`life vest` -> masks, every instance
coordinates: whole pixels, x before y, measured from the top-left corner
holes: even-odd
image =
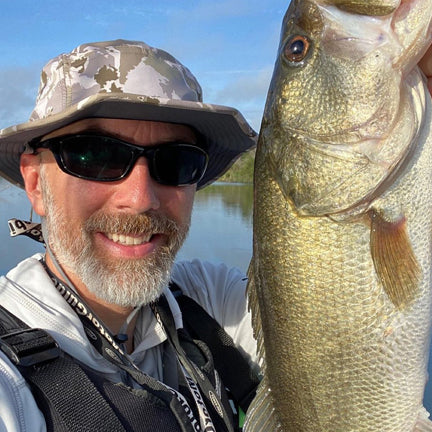
[[[112,383],[61,350],[53,338],[44,330],[31,328],[4,308],[0,307],[0,347],[17,367],[30,386],[36,401],[46,420],[47,431],[60,432],[160,431],[167,432],[191,432],[203,429],[190,418],[197,418],[197,413],[192,417],[179,399],[156,380],[149,377],[142,389],[134,389],[122,383]],[[192,339],[185,330],[179,330],[178,337],[181,348],[212,384],[216,386],[214,369],[218,371],[225,386],[229,389],[232,407],[224,390],[220,399],[223,405],[223,411],[231,416],[231,408],[235,407],[233,418],[228,419],[232,426],[228,426],[216,415],[210,413],[216,431],[239,431],[238,416],[240,408],[245,412],[254,396],[259,380],[245,359],[235,347],[231,338],[207,312],[192,299],[183,295],[179,287],[173,284],[171,288],[175,295],[182,311],[186,330],[191,330]],[[178,390],[187,397],[187,383],[180,381]],[[188,403],[193,410],[194,403]]]

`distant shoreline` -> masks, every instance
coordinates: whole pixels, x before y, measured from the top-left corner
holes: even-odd
[[[222,182],[235,183],[253,183],[254,160],[255,158],[255,150],[252,150],[243,154],[234,164],[218,181]]]
[[[219,182],[230,183],[236,183],[249,184],[253,183],[254,160],[255,158],[255,150],[244,153],[240,157],[226,173],[222,177],[218,179]],[[5,189],[10,186],[16,186],[0,176],[0,190]]]

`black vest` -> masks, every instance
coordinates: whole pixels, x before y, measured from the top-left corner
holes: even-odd
[[[5,309],[0,307],[0,347],[16,365],[29,384],[39,407],[45,417],[48,432],[108,432],[112,431],[161,432],[192,432],[200,429],[198,425],[192,423],[182,404],[173,393],[160,387],[155,379],[142,389],[137,390],[120,383],[112,383],[60,350],[49,334],[42,330],[32,329]],[[181,307],[186,328],[194,331],[193,338],[200,337],[204,342],[191,338],[187,332],[182,330],[178,333],[181,346],[187,356],[215,386],[215,365],[235,404],[245,411],[255,394],[255,390],[259,380],[224,330],[198,304],[174,287],[173,290]],[[239,430],[235,418],[230,418],[231,426],[229,430],[214,412],[209,412],[217,431]],[[195,410],[195,403],[186,395],[190,395],[185,382],[179,382],[179,390],[188,400],[190,407]],[[225,391],[223,389],[221,399],[226,412],[231,413],[230,405]],[[212,408],[210,401],[206,401],[206,406]]]

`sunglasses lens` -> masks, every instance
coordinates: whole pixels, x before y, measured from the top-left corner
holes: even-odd
[[[109,137],[95,136],[83,136],[75,137],[71,136],[63,140],[60,152],[61,158],[67,170],[72,173],[82,177],[94,180],[115,180],[121,178],[124,174],[133,156],[132,150],[125,146],[121,146],[114,142]]]
[[[162,184],[169,185],[185,185],[197,183],[202,178],[207,166],[207,154],[199,148],[188,144],[178,144],[174,143],[160,146],[155,151],[153,162],[153,176],[155,180]]]
[[[111,137],[96,135],[70,135],[58,139],[54,138],[46,141],[46,147],[51,148],[56,155],[57,161],[65,172],[85,179],[99,181],[116,181],[127,175],[138,158],[142,156],[148,160],[150,174],[154,180],[164,185],[179,186],[197,183],[203,176],[207,166],[208,157],[206,152],[200,148],[190,144],[180,143],[168,143],[154,146],[142,147],[130,144]]]

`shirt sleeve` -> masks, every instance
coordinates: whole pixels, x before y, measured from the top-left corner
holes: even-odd
[[[218,264],[197,260],[180,262],[175,265],[171,279],[180,286],[184,294],[192,298],[200,304],[225,330],[232,338],[235,344],[252,364],[257,364],[256,346],[251,323],[251,315],[248,310],[246,289],[247,283],[247,276],[236,268],[230,268],[224,264]]]
[[[0,432],[46,432],[46,426],[44,418],[38,407],[28,386],[25,380],[4,354],[0,352]]]

